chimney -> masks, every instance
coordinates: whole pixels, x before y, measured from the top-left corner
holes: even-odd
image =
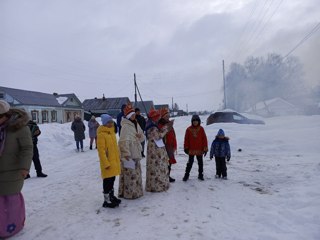
[[[104,102],[106,99],[104,93],[102,99]]]

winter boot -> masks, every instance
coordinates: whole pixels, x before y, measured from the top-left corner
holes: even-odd
[[[90,145],[90,150],[92,150],[92,145]]]
[[[118,205],[121,204],[121,200],[114,196],[114,189],[112,189],[110,193],[110,197],[111,201],[117,203]]]
[[[81,148],[81,152],[84,152],[83,148],[82,150]]]
[[[25,176],[25,179],[29,179],[30,178],[30,174],[27,174],[26,178]]]
[[[199,180],[204,181],[204,179],[203,174],[199,174],[198,177]]]
[[[189,178],[189,174],[187,173],[186,172],[182,180],[185,181],[187,181]]]
[[[102,207],[107,208],[114,208],[119,206],[119,204],[118,204],[114,201],[111,200],[111,198],[112,198],[110,194],[108,193],[109,194],[104,194],[104,202],[102,206]]]
[[[37,177],[39,177],[44,178],[48,176],[49,175],[42,173],[44,172],[37,172]]]
[[[141,152],[142,158],[145,158],[144,152]]]
[[[175,179],[170,176],[171,170],[171,165],[170,163],[168,167],[169,173],[168,171],[169,177],[169,182],[173,183],[174,181],[175,183]]]
[[[175,179],[169,176],[169,182],[173,183],[174,181],[175,183]]]

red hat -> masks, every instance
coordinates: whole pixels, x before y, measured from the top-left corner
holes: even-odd
[[[131,113],[133,112],[134,113],[135,112],[131,104],[129,103],[125,106],[124,111],[124,115],[127,116]]]
[[[160,112],[161,117],[163,117],[168,114],[169,114],[169,110],[166,108],[162,108],[161,107]]]
[[[159,120],[161,116],[160,112],[157,110],[152,109],[150,110],[148,115],[151,120],[155,122]]]

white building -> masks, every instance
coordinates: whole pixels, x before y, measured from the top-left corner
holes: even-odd
[[[62,123],[69,122],[73,121],[76,115],[79,115],[83,120],[84,113],[81,102],[75,94],[51,94],[39,92],[16,89],[4,87],[0,87],[0,99],[6,100],[12,107],[19,108],[26,110],[29,114],[33,121],[40,123],[46,123],[55,122]]]

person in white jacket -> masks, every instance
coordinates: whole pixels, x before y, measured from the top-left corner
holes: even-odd
[[[118,196],[127,199],[135,199],[143,196],[142,174],[140,161],[142,158],[142,148],[141,143],[145,140],[144,136],[143,131],[139,125],[135,118],[136,114],[130,103],[124,108],[124,116],[121,122],[121,131],[119,141],[118,143],[120,151],[121,161],[121,173],[119,183],[119,191]]]

